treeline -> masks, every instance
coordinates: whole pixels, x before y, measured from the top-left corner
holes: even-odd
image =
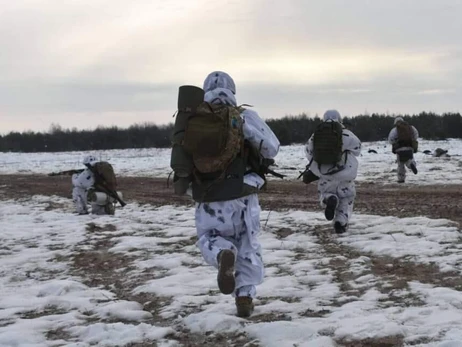
[[[441,140],[449,138],[462,138],[462,117],[460,113],[445,113],[441,115],[434,113],[423,112],[417,115],[400,115],[406,121],[416,127],[419,132],[419,137],[430,140]],[[393,128],[395,119],[398,115],[389,115],[374,114],[370,115],[360,115],[353,117],[343,117],[342,122],[357,135],[362,142],[377,141],[387,139],[389,132]],[[318,117],[313,118],[304,115],[298,116],[289,116],[279,119],[272,119],[267,122],[283,144],[305,143],[316,127],[322,120]]]
[[[63,129],[57,125],[53,125],[48,132],[44,133],[30,131],[21,133],[17,132],[12,132],[4,136],[0,136],[0,151],[23,152],[45,152],[78,151],[116,149],[136,148],[167,147],[170,145],[170,135],[173,129],[173,125],[161,126],[146,123],[134,125],[127,128],[120,128],[115,126],[109,127],[99,127],[94,130]]]
[[[99,127],[94,130],[63,129],[58,125],[52,125],[49,131],[44,133],[30,131],[21,133],[13,132],[0,137],[0,152],[49,152],[136,148],[148,148],[152,147],[161,148],[170,146],[173,124],[162,126],[146,123],[134,125],[128,128],[110,127]],[[433,113],[423,112],[417,115],[404,115],[403,118],[417,128],[422,139],[439,140],[449,138],[462,138],[462,117],[460,113],[447,113],[440,115]],[[316,127],[322,120],[318,117],[309,117],[305,115],[289,116],[279,119],[273,119],[266,121],[280,140],[282,145],[305,143]],[[343,122],[364,142],[382,140],[386,139],[396,116],[373,114],[371,115],[360,115],[350,118],[344,117]]]

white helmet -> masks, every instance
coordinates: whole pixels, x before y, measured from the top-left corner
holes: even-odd
[[[399,122],[404,122],[404,119],[401,117],[396,117],[394,121],[394,125],[395,125]]]
[[[98,163],[98,159],[94,156],[92,155],[90,155],[86,156],[83,160],[83,163],[86,167],[86,165],[90,165],[93,166],[97,161]]]
[[[323,120],[325,121],[329,120],[336,121],[340,123],[341,123],[341,116],[339,112],[337,110],[333,109],[332,110],[328,110],[324,113]]]
[[[232,78],[227,73],[220,71],[214,71],[207,76],[204,82],[203,87],[204,91],[207,92],[213,90],[217,88],[224,88],[230,90],[234,94],[236,94],[236,89],[235,84]]]
[[[232,92],[228,89],[222,88],[217,88],[215,89],[207,92],[204,97],[204,101],[208,102],[212,104],[222,104],[230,106],[237,106],[237,102],[235,97]]]

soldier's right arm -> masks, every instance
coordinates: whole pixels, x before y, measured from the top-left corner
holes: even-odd
[[[388,140],[390,144],[394,144],[398,139],[398,135],[396,127],[394,127],[390,132],[388,138]]]

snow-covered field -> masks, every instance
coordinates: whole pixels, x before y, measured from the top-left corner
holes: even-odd
[[[462,165],[462,140],[456,139],[452,139],[445,141],[420,141],[420,151],[415,155],[419,171],[417,177],[410,173],[407,180],[408,184],[446,184],[449,179],[451,183],[462,183],[462,176],[460,172]],[[110,161],[119,175],[130,176],[167,177],[170,171],[170,149],[162,149],[151,148],[147,149],[136,149],[95,151],[91,152],[99,158]],[[32,174],[36,173],[45,174],[55,171],[60,171],[83,167],[81,163],[84,156],[90,152],[60,152],[56,153],[0,153],[0,174],[16,173],[25,174]],[[395,155],[391,154],[390,145],[383,141],[377,142],[364,143],[362,152],[357,180],[390,183],[396,182],[396,172]],[[280,153],[276,159],[279,172],[288,175],[288,179],[295,179],[307,164],[302,145],[282,146]],[[450,158],[437,158],[421,153],[425,150],[433,151],[439,147],[449,151]],[[368,153],[372,149],[378,153]]]
[[[256,310],[252,319],[246,320],[234,317],[233,299],[218,292],[215,281],[215,271],[204,264],[194,244],[194,228],[193,211],[185,207],[164,206],[159,208],[129,204],[115,216],[74,216],[69,199],[37,196],[29,201],[0,201],[1,232],[0,266],[0,346],[123,346],[130,343],[157,342],[159,346],[177,346],[179,337],[184,333],[240,335],[244,332],[253,345],[285,347],[302,346],[336,346],[348,342],[369,339],[392,338],[414,346],[462,346],[462,293],[455,288],[433,285],[409,275],[409,282],[397,286],[392,276],[383,276],[382,271],[390,267],[391,274],[397,261],[412,268],[412,263],[437,267],[433,271],[450,271],[459,274],[462,269],[462,245],[458,228],[449,220],[433,220],[422,217],[401,219],[393,217],[358,215],[354,218],[350,233],[341,237],[328,236],[328,227],[321,213],[294,211],[282,213],[272,211],[261,236],[267,275],[266,280],[259,288]],[[105,275],[105,266],[121,276],[114,275],[120,283],[111,284],[105,289],[95,285]],[[92,268],[97,259],[102,263],[103,269]],[[350,280],[342,284],[337,279],[346,277]],[[123,296],[118,286],[126,287]],[[268,218],[268,212],[262,212],[263,219]],[[153,319],[154,310],[161,319]],[[324,233],[325,237],[318,237],[315,233]],[[154,301],[156,309],[150,311]]]
[[[332,235],[321,211],[262,212],[261,240],[266,268],[266,281],[259,286],[254,315],[249,319],[236,318],[233,298],[219,293],[215,282],[216,271],[204,263],[195,245],[194,212],[190,207],[140,205],[132,201],[113,216],[75,216],[70,200],[54,196],[34,196],[29,199],[0,201],[0,347],[64,346],[83,347],[92,346],[169,347],[178,346],[317,347],[340,346],[383,346],[462,347],[462,240],[458,224],[448,220],[422,217],[403,218],[356,214],[351,221],[350,232],[341,236]],[[421,150],[448,149],[451,158],[436,158],[419,153],[417,157],[420,172],[416,177],[410,173],[408,181],[415,184],[446,183],[461,183],[459,157],[462,153],[462,141],[452,140],[443,142],[421,142]],[[169,172],[169,151],[153,149],[98,152],[99,157],[113,162],[118,174],[163,177]],[[82,167],[80,162],[85,153],[0,154],[0,173],[42,173]],[[394,157],[384,142],[364,144],[359,180],[394,183]],[[282,147],[278,161],[279,169],[295,178],[306,163],[301,146]],[[373,148],[378,154],[368,153]]]

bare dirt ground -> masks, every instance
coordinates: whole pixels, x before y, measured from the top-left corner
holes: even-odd
[[[368,184],[357,184],[357,197],[355,205],[355,212],[402,217],[427,216],[433,218],[446,218],[461,223],[460,204],[462,185],[421,186]],[[340,244],[323,227],[314,232],[327,255],[341,255],[348,260],[363,257],[370,258],[370,273],[379,278],[377,288],[380,292],[388,294],[393,305],[418,306],[422,304],[416,297],[394,297],[392,290],[406,288],[410,281],[417,281],[462,290],[462,280],[458,274],[450,272],[443,273],[434,265],[417,264],[405,259],[384,257],[359,251]],[[129,277],[131,260],[128,256],[115,256],[107,252],[111,245],[112,240],[103,238],[94,250],[80,250],[70,260],[73,273],[85,278],[85,283],[90,286],[101,286],[114,291],[119,299],[126,299],[140,302],[154,315],[152,324],[168,324],[156,314],[165,298],[135,296],[130,292],[134,285],[138,285],[149,277],[126,281],[124,277]],[[261,206],[267,210],[279,210],[296,209],[310,211],[321,211],[318,200],[315,184],[305,185],[299,181],[270,181],[267,190],[260,194]],[[26,199],[33,195],[54,195],[71,198],[70,177],[50,177],[42,175],[0,175],[0,199]],[[126,202],[148,203],[154,205],[193,205],[189,198],[173,196],[171,187],[167,187],[167,180],[144,177],[119,177],[119,185]],[[221,335],[201,336],[185,331],[180,333],[174,338],[186,346],[256,346],[244,335]],[[356,346],[381,347],[404,346],[403,336],[390,336],[385,338],[348,341],[336,341],[339,346],[351,347]],[[335,273],[336,279],[341,285],[341,291],[350,294],[361,295],[357,288],[352,288],[349,283],[356,277],[347,267],[344,261],[334,262],[328,265]],[[250,318],[256,322],[286,319],[283,317],[260,316]],[[89,235],[96,235],[100,230],[95,225],[87,225]],[[307,312],[307,316],[322,316],[330,312]],[[279,237],[283,239],[292,233],[281,229]],[[301,249],[297,256],[301,259],[307,256],[305,251]],[[157,345],[146,342],[132,347]],[[393,283],[392,287],[382,287],[380,283]],[[109,255],[111,267],[107,267]]]
[[[425,216],[433,218],[446,218],[458,222],[462,222],[461,206],[462,185],[409,186],[404,184],[385,185],[370,183],[357,183],[357,196],[355,204],[355,212],[380,215],[391,215],[399,217]],[[263,209],[272,210],[300,209],[310,211],[320,211],[316,187],[315,183],[306,185],[299,181],[270,181],[265,191],[261,192],[260,199]],[[0,189],[3,193],[0,199],[23,198],[38,194],[71,197],[71,189],[70,176],[59,176],[51,177],[43,175],[0,175]],[[118,183],[127,203],[133,201],[155,205],[175,204],[186,205],[193,204],[189,198],[174,196],[172,187],[168,187],[166,179],[142,177],[118,177]]]

